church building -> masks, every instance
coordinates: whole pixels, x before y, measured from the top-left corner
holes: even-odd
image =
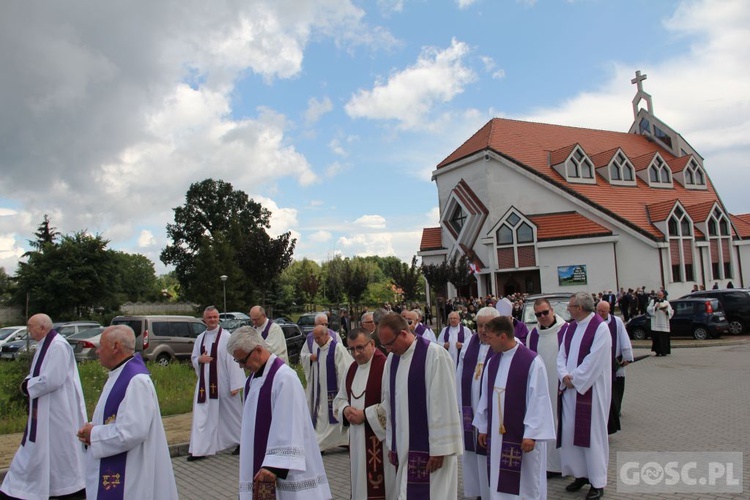
[[[477,282],[473,295],[617,290],[645,286],[647,290],[665,287],[673,298],[689,293],[695,285],[724,287],[731,281],[736,288],[750,284],[750,214],[732,215],[727,211],[711,181],[703,158],[682,136],[654,115],[651,96],[642,89],[646,77],[639,70],[632,82],[638,86],[633,103],[634,122],[626,133],[495,118],[491,120],[439,164],[431,175],[437,186],[441,226],[423,229],[419,254],[425,264],[437,264],[458,254],[470,258]]]

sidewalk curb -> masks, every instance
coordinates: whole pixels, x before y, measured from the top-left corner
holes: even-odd
[[[744,338],[738,339],[721,339],[705,340],[701,341],[697,340],[679,340],[671,339],[671,349],[680,348],[693,348],[714,347],[718,347],[742,345],[750,343],[750,339]],[[651,348],[651,340],[631,340],[633,348]]]

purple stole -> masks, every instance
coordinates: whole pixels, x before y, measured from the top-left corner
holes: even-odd
[[[254,477],[262,466],[265,457],[267,444],[272,418],[272,403],[271,399],[273,382],[275,374],[284,363],[280,358],[276,357],[271,363],[266,365],[268,370],[265,381],[260,389],[257,402],[253,445],[253,475]],[[255,377],[254,373],[247,378],[245,385],[245,391],[246,399],[249,392],[250,386]]]
[[[220,327],[212,347],[211,354],[212,360],[209,365],[209,399],[218,399],[218,346],[222,331],[221,327]],[[198,392],[197,403],[201,404],[206,402],[204,371],[202,366],[200,366],[199,383],[199,388]],[[205,352],[205,333],[201,342],[200,353]]]
[[[367,461],[367,498],[373,500],[385,499],[385,490],[382,443],[378,440],[367,419],[365,419],[365,441]],[[371,363],[364,396],[364,404],[365,408],[381,403],[382,375],[387,357],[376,348]],[[352,397],[352,386],[358,365],[355,360],[350,367],[346,376],[346,386],[347,397],[350,404]]]
[[[514,334],[515,338],[519,339],[524,344],[529,333],[528,328],[525,323],[514,318],[513,317],[514,330]]]
[[[266,340],[269,332],[272,321],[269,319],[267,319],[267,323],[266,326],[262,332],[261,335],[264,340]]]
[[[586,448],[590,447],[591,419],[592,411],[593,387],[583,394],[576,392],[576,403],[573,445]],[[583,334],[580,346],[577,367],[589,353],[595,337],[596,330],[603,320],[599,315],[594,314]],[[578,326],[576,321],[571,321],[565,333],[564,340],[566,365],[572,340]],[[562,394],[560,394],[558,408],[558,424],[557,447],[561,447],[562,441]]]
[[[463,344],[465,340],[464,325],[460,323],[459,327],[459,331],[457,335],[457,341]],[[444,339],[445,342],[449,342],[450,336],[449,331],[451,326],[447,326],[445,330]],[[462,348],[457,348],[457,365],[459,359],[460,353]]]
[[[333,400],[338,392],[336,370],[335,356],[337,343],[335,339],[332,339],[329,345],[326,362],[327,374],[327,395],[328,419],[330,424],[334,424],[338,423],[333,411]],[[314,407],[312,412],[312,419],[313,427],[317,427],[317,416],[320,404],[320,381],[316,379],[316,384],[313,389],[316,391],[316,396],[314,399]],[[315,362],[318,366],[318,378],[320,373],[319,365],[320,363],[320,354],[321,350],[319,346],[317,349],[317,359]]]
[[[407,391],[409,432],[407,471],[407,499],[425,500],[430,498],[430,473],[426,471],[426,465],[429,459],[429,427],[427,423],[426,360],[430,341],[422,337],[416,337],[415,349],[409,370]],[[396,435],[396,377],[400,360],[399,356],[394,355],[391,362],[389,380],[391,413],[390,417],[392,449],[389,453],[389,460],[397,469],[399,465]]]
[[[478,444],[476,441],[475,428],[472,423],[474,416],[473,409],[471,405],[471,396],[472,380],[477,363],[481,343],[479,339],[479,335],[473,335],[470,340],[464,356],[462,371],[460,380],[462,392],[461,408],[463,421],[464,439],[465,450],[473,452],[476,452]]]
[[[37,428],[38,398],[33,398],[31,401],[30,424],[28,420],[21,444],[24,447],[28,436],[29,442],[35,442],[36,438]],[[58,334],[54,329],[49,331],[44,340],[40,349],[40,351],[32,371],[32,377],[38,377],[40,373],[42,364],[51,343],[54,338]]]
[[[124,498],[124,491],[127,456],[127,451],[101,459],[99,471],[100,481],[97,495],[97,499],[115,499],[119,500]],[[120,405],[125,396],[127,389],[132,378],[140,374],[149,374],[149,373],[139,353],[126,362],[121,372],[114,383],[105,403],[102,424],[106,425],[116,422],[117,413]]]
[[[612,342],[612,350],[611,354],[612,358],[612,377],[614,381],[614,379],[618,366],[616,352],[618,339],[617,330],[617,325],[616,320],[614,316],[610,314],[610,320],[607,324],[610,331]]]
[[[527,347],[533,351],[538,353],[538,344],[540,335],[536,327],[534,327],[527,337],[527,341],[528,343]],[[563,340],[564,335],[568,327],[568,323],[564,323],[560,328],[557,333],[558,341],[558,349],[561,344]]]
[[[502,444],[500,452],[500,460],[497,492],[519,495],[523,453],[521,447],[524,434],[524,420],[526,412],[526,396],[528,385],[528,374],[532,363],[537,354],[519,343],[510,365],[507,378],[502,420],[506,431],[502,436]],[[488,413],[489,426],[487,447],[489,456],[491,452],[491,442],[493,415],[493,390],[502,354],[500,353],[489,362],[487,383]],[[491,461],[488,457],[488,473]]]
[[[415,334],[421,336],[423,335],[426,330],[426,326],[420,322],[417,325],[415,328]]]

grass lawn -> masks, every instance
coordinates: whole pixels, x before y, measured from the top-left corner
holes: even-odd
[[[193,396],[196,383],[196,374],[190,363],[172,363],[165,367],[147,362],[157,392],[162,416],[166,416],[185,413],[192,411]],[[23,431],[27,418],[28,399],[20,392],[20,385],[28,374],[29,364],[23,361],[0,361],[0,434],[5,434]],[[82,363],[78,365],[88,416],[92,415],[95,407],[108,376],[108,371],[96,361]],[[293,365],[295,369],[304,387],[304,376],[300,365]]]

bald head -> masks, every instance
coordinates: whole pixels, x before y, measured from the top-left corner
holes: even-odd
[[[48,315],[40,313],[32,316],[27,323],[27,329],[32,339],[38,342],[45,338],[48,333],[54,327],[51,319]]]
[[[596,306],[596,313],[603,319],[607,320],[610,313],[610,304],[606,301],[599,301]]]

